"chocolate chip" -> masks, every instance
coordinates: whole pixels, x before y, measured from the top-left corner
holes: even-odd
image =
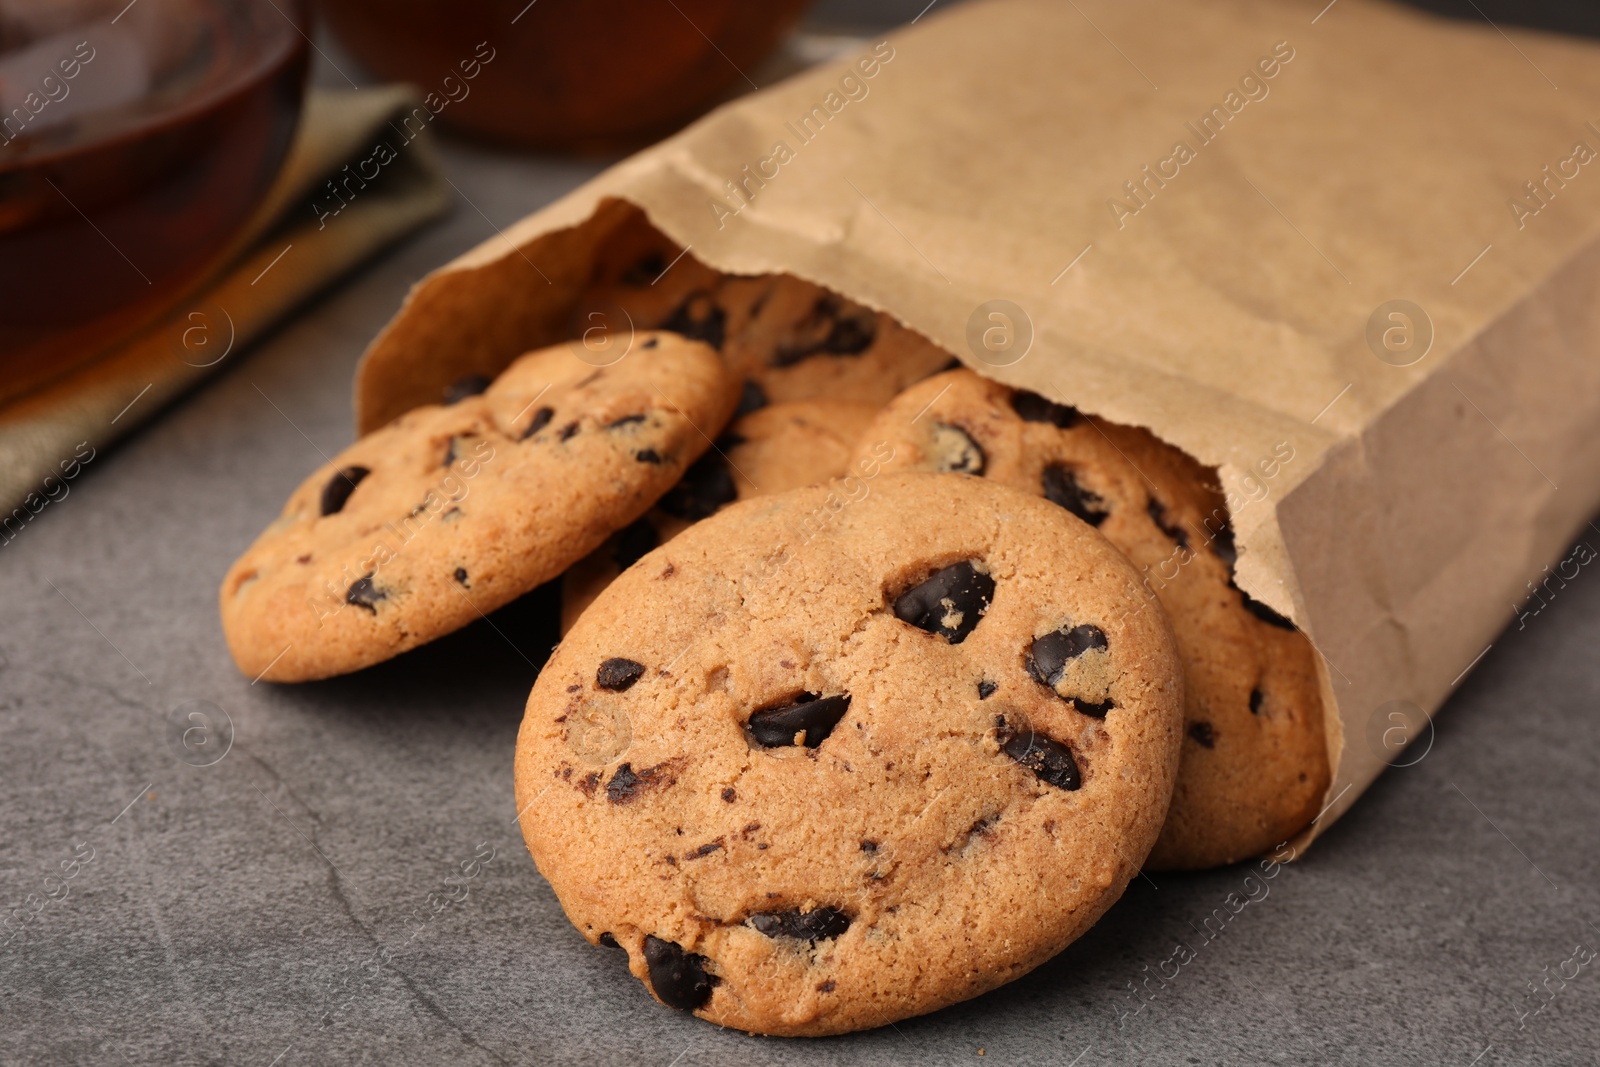
[[[1232,530],[1225,525],[1215,531],[1212,535],[1212,547],[1216,554],[1227,565],[1230,576],[1230,580],[1237,562],[1237,550]]]
[[[618,949],[622,948],[613,935],[609,932],[603,932],[598,936],[598,941],[601,946],[609,948]]]
[[[659,346],[659,338],[655,337],[650,337],[640,346],[644,349],[653,349]]]
[[[739,402],[734,415],[735,418],[745,415],[768,406],[770,401],[766,393],[760,384],[750,379],[746,379],[742,384]]]
[[[325,516],[340,512],[357,485],[370,474],[370,469],[359,466],[351,466],[337,471],[325,486],[321,497],[321,515]]]
[[[1077,697],[1069,697],[1069,702],[1082,714],[1099,719],[1104,719],[1110,710],[1114,710],[1115,704],[1110,698],[1100,703],[1091,703]]]
[[[986,466],[986,456],[983,450],[963,428],[948,424],[937,422],[933,424],[931,447],[937,471],[978,475],[982,475]]]
[[[568,440],[579,432],[580,426],[579,421],[575,420],[566,425],[559,431],[558,440],[564,442]]]
[[[1187,532],[1180,526],[1169,522],[1166,507],[1153,496],[1148,499],[1147,511],[1151,519],[1161,531],[1181,548],[1188,549],[1188,539]]]
[[[1042,476],[1042,486],[1046,499],[1063,507],[1090,525],[1098,527],[1110,513],[1105,500],[1097,494],[1080,486],[1074,469],[1060,464],[1052,464],[1045,467]]]
[[[827,993],[835,990],[836,984],[834,980],[828,979],[819,984],[815,987],[817,991]]]
[[[546,405],[535,411],[529,424],[519,436],[519,440],[525,440],[532,436],[545,427],[550,422],[554,415],[554,410]]]
[[[1084,624],[1069,629],[1065,627],[1034,639],[1029,648],[1026,657],[1028,671],[1040,683],[1053,688],[1062,680],[1070,662],[1091,651],[1108,649],[1108,641],[1103,631],[1094,625]]]
[[[465,435],[457,436],[453,435],[449,441],[442,466],[449,469],[461,454],[460,443],[464,437],[472,437],[477,435]]]
[[[1012,394],[1011,403],[1014,410],[1023,420],[1031,422],[1048,423],[1063,429],[1070,428],[1082,417],[1076,408],[1056,403],[1038,394],[1024,390],[1017,390]]]
[[[444,404],[449,405],[457,403],[466,398],[483,393],[490,384],[490,379],[486,376],[474,374],[462,377],[444,389]]]
[[[661,455],[654,449],[646,449],[638,450],[634,453],[635,459],[640,462],[658,465],[663,462]]]
[[[723,848],[723,844],[721,840],[717,840],[700,846],[687,855],[685,859],[695,859],[702,858],[714,852]]]
[[[717,979],[706,972],[705,965],[710,961],[704,956],[687,952],[675,943],[648,934],[644,942],[643,951],[649,974],[651,988],[665,1006],[684,1011],[694,1011],[704,1006],[709,999]]]
[[[977,687],[979,699],[984,700],[990,697],[997,691],[998,687],[997,683],[987,680],[980,680]]]
[[[659,534],[647,518],[641,518],[632,523],[617,534],[612,554],[613,560],[620,570],[625,570],[659,545]]]
[[[613,803],[624,803],[636,793],[639,787],[640,777],[632,770],[631,763],[625,763],[620,766],[606,786],[608,800]]]
[[[817,299],[807,317],[793,327],[793,337],[776,346],[770,359],[771,366],[780,367],[790,366],[814,355],[854,356],[864,352],[875,340],[877,325],[876,314],[867,308],[852,304],[846,307],[844,302],[832,295],[825,295]]]
[[[670,514],[691,521],[697,521],[713,514],[725,505],[737,499],[737,490],[733,477],[719,454],[712,452],[702,456],[691,465],[679,482],[658,501],[658,506]]]
[[[346,603],[365,608],[376,615],[376,602],[387,598],[387,593],[377,588],[373,581],[374,574],[370,573],[354,581],[348,589],[345,599]]]
[[[1293,622],[1262,602],[1256,600],[1240,590],[1243,607],[1253,615],[1265,622],[1285,630],[1295,631],[1296,627]]]
[[[631,414],[619,418],[606,425],[606,429],[611,430],[634,424],[641,423],[645,420],[646,416],[643,414]]]
[[[662,329],[680,334],[690,339],[701,341],[720,351],[724,345],[726,330],[726,313],[724,309],[716,305],[707,293],[694,293],[682,303],[662,325]]]
[[[627,690],[641,677],[645,670],[644,665],[632,660],[620,657],[613,657],[602,662],[597,670],[596,685],[603,689],[618,692]]]
[[[860,845],[860,850],[867,853],[872,854],[876,853],[879,847],[879,842],[871,840],[863,840]]]
[[[1069,747],[1047,736],[1028,729],[1014,731],[1004,725],[1001,730],[1001,749],[1009,758],[1031,771],[1042,781],[1065,790],[1077,790],[1081,785],[1081,776],[1076,762]]]
[[[724,802],[732,803],[737,800],[737,794],[735,788],[730,786],[724,788],[721,792],[721,796]]]
[[[657,252],[649,252],[621,275],[620,280],[622,284],[632,287],[646,287],[651,285],[668,269],[668,264],[662,254]]]
[[[785,937],[812,942],[835,938],[841,935],[849,928],[851,921],[848,915],[836,908],[820,907],[808,912],[791,911],[778,913],[764,913],[751,915],[749,922],[757,931],[769,937]]]
[[[848,709],[851,699],[848,693],[823,697],[813,693],[803,693],[793,701],[761,709],[752,714],[749,721],[749,729],[754,740],[764,747],[793,746],[795,736],[804,732],[803,746],[813,749],[826,739]]]
[[[1259,714],[1264,699],[1264,695],[1260,689],[1253,689],[1249,698],[1249,706],[1252,714]]]
[[[1208,749],[1214,748],[1216,734],[1210,723],[1205,721],[1197,721],[1188,725],[1187,732],[1188,736],[1202,746]]]
[[[457,567],[454,572],[455,580],[464,587],[468,587],[468,573],[465,568]]]
[[[995,589],[994,578],[977,570],[971,561],[964,561],[939,570],[923,582],[899,595],[893,604],[896,617],[930,633],[944,637],[950,644],[959,644],[972,632],[989,608]]]

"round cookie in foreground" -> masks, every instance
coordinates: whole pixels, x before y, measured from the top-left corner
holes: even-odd
[[[1225,502],[1206,468],[1144,430],[1086,418],[1073,409],[960,369],[917,384],[884,409],[864,440],[887,441],[896,453],[889,470],[960,470],[1043,496],[1095,526],[1140,569],[1138,596],[1158,598],[1172,622],[1186,674],[1185,742],[1172,809],[1147,865],[1152,869],[1195,869],[1222,865],[1268,851],[1297,833],[1316,815],[1330,779],[1320,685],[1312,645],[1291,622],[1239,590],[1232,579],[1235,550]]]
[[[517,803],[530,854],[587,940],[626,949],[629,968],[662,1002],[724,1026],[777,1035],[821,1035],[870,1028],[962,1001],[1023,975],[1080,936],[1120,895],[1158,833],[1176,772],[1181,726],[1181,671],[1165,616],[1154,606],[1122,599],[1135,570],[1091,528],[1042,499],[993,483],[947,475],[879,475],[738,502],[645,556],[598,597],[545,666],[529,698],[515,757]]]
[[[562,633],[566,632],[598,594],[639,557],[687,527],[732,502],[818,483],[845,474],[858,439],[877,413],[875,406],[844,401],[790,401],[765,407],[737,419],[651,511],[608,539],[605,544],[568,570],[562,580]]]
[[[449,405],[418,408],[351,445],[297,488],[280,515],[228,571],[219,593],[223,628],[236,664],[247,677],[299,682],[344,673],[385,660],[461,627],[555,576],[648,508],[708,446],[704,434],[722,427],[736,403],[738,385],[707,346],[667,333],[643,336],[637,350],[620,366],[599,369],[582,362],[564,344],[521,357],[481,393]]]

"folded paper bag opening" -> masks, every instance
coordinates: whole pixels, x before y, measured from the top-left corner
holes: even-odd
[[[605,240],[644,216],[693,262],[730,274],[790,273],[892,315],[985,376],[1118,423],[1147,428],[1217,472],[1234,520],[1240,589],[1295,622],[1315,645],[1334,772],[1317,817],[1297,848],[1338,818],[1397,753],[1367,742],[1370,721],[1399,702],[1432,715],[1528,595],[1527,582],[1562,554],[1600,499],[1600,312],[1600,181],[1579,158],[1600,146],[1586,102],[1600,97],[1595,47],[1519,31],[1498,32],[1364,0],[1346,0],[1314,23],[1296,6],[1250,0],[1172,9],[1159,21],[1116,5],[1095,6],[1093,26],[1071,8],[1030,0],[996,0],[936,13],[847,59],[729,104],[678,135],[629,159],[423,280],[365,355],[355,385],[358,428],[368,432],[469,374],[493,374],[525,350],[573,337],[573,312]]]

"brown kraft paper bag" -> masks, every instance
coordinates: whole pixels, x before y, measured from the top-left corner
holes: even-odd
[[[355,383],[358,429],[370,431],[470,373],[495,373],[523,351],[574,336],[573,306],[599,241],[639,213],[701,261],[730,274],[793,273],[895,316],[988,376],[1115,421],[1143,426],[1217,469],[1234,518],[1240,587],[1297,622],[1319,649],[1335,781],[1303,845],[1345,811],[1445,699],[1539,587],[1580,563],[1567,553],[1600,497],[1600,49],[1575,40],[1443,19],[1368,0],[1147,5],[1100,0],[989,0],[931,14],[859,53],[728,104],[683,132],[625,161],[422,280],[365,355]]]

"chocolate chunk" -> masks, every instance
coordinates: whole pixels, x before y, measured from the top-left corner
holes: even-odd
[[[490,386],[490,378],[475,374],[462,377],[447,387],[444,392],[444,404],[449,405],[457,403],[468,397],[481,394]]]
[[[649,974],[651,988],[664,1005],[683,1011],[694,1011],[704,1006],[709,999],[717,979],[705,970],[708,959],[701,955],[689,953],[675,943],[648,934],[644,942],[643,951]]]
[[[644,349],[653,349],[659,346],[659,337],[651,337],[645,340],[641,346]]]
[[[464,587],[468,587],[468,581],[469,575],[465,568],[457,567],[454,572],[455,580]]]
[[[739,402],[734,415],[737,418],[768,406],[770,402],[766,393],[760,384],[750,379],[746,379],[742,384]]]
[[[867,853],[872,854],[876,853],[879,847],[879,843],[872,840],[863,840],[860,845],[860,850]]]
[[[1166,507],[1152,495],[1148,500],[1147,511],[1151,519],[1161,531],[1181,548],[1187,548],[1189,543],[1187,533],[1183,528],[1169,521]]]
[[[633,770],[630,763],[625,763],[620,766],[606,786],[608,800],[613,803],[623,803],[632,798],[638,790],[641,779]]]
[[[1208,749],[1214,748],[1216,734],[1210,723],[1205,721],[1197,721],[1188,725],[1187,732],[1188,736],[1202,746]]]
[[[449,441],[442,466],[449,469],[462,454],[460,443],[464,438],[471,438],[477,436],[473,434],[452,436]]]
[[[579,432],[580,426],[578,421],[574,420],[562,428],[559,432],[558,439],[563,442],[568,440]]]
[[[352,466],[337,471],[325,486],[321,497],[321,515],[325,516],[340,512],[357,485],[370,474],[370,469],[359,466]]]
[[[989,608],[995,589],[994,578],[975,569],[972,561],[964,561],[939,570],[923,582],[899,595],[893,604],[896,617],[926,631],[944,637],[950,644],[959,644],[973,631]]]
[[[848,693],[823,697],[810,692],[802,694],[793,701],[761,709],[752,714],[749,721],[749,729],[756,742],[764,747],[793,746],[795,736],[804,731],[804,747],[815,748],[828,736],[847,711],[851,699]]]
[[[1264,695],[1260,689],[1253,689],[1249,698],[1249,705],[1251,713],[1255,715],[1259,714],[1264,699]]]
[[[659,465],[663,462],[661,455],[654,449],[647,448],[638,450],[634,453],[635,459],[640,462]]]
[[[524,440],[532,436],[545,427],[552,419],[554,415],[554,410],[547,406],[542,406],[534,412],[529,424],[520,435],[519,439]]]
[[[691,465],[679,482],[658,501],[658,506],[670,514],[691,521],[696,521],[706,518],[737,498],[737,489],[731,473],[719,454],[712,452],[702,456]]]
[[[1042,485],[1046,499],[1065,508],[1089,525],[1098,527],[1110,513],[1105,500],[1097,494],[1081,486],[1073,469],[1062,464],[1052,464],[1045,467],[1042,476]]]
[[[1265,622],[1277,627],[1294,632],[1296,628],[1293,622],[1262,602],[1256,600],[1240,590],[1243,607],[1253,615]]]
[[[1008,726],[1001,726],[1001,749],[1008,757],[1034,773],[1041,781],[1065,790],[1077,790],[1081,785],[1081,775],[1071,750],[1068,746],[1030,728],[1014,731]]]
[[[721,796],[724,802],[732,803],[737,800],[737,794],[735,788],[730,786],[724,788],[721,792]]]
[[[1114,702],[1110,699],[1097,703],[1091,703],[1077,697],[1072,697],[1068,700],[1074,707],[1078,711],[1082,714],[1099,719],[1104,719],[1109,711],[1115,708]]]
[[[980,445],[962,428],[949,424],[937,422],[933,424],[931,448],[937,471],[978,475],[982,475],[986,467],[986,456]]]
[[[726,313],[724,309],[716,305],[708,294],[702,292],[690,295],[662,325],[662,329],[680,334],[690,339],[701,341],[720,351],[724,345],[726,330]]]
[[[599,936],[598,941],[601,946],[616,949],[622,948],[613,935],[609,932],[602,932]]]
[[[668,264],[663,255],[657,252],[649,252],[621,275],[620,280],[623,285],[639,288],[651,286],[668,269]]]
[[[987,680],[980,680],[977,686],[978,695],[980,700],[984,700],[990,697],[997,691],[998,687],[997,683]]]
[[[596,685],[603,689],[618,692],[627,690],[641,677],[646,668],[638,662],[619,657],[613,657],[602,662],[597,671]]]
[[[689,859],[695,859],[702,858],[710,854],[723,848],[723,844],[721,840],[719,840],[707,843],[695,849],[684,858]]]
[[[842,910],[826,907],[820,907],[808,912],[791,911],[778,913],[765,913],[750,915],[749,923],[759,932],[771,938],[785,937],[812,942],[835,938],[842,934],[849,928],[851,920]]]
[[[1108,640],[1101,629],[1091,624],[1084,624],[1069,629],[1065,627],[1034,639],[1026,655],[1027,670],[1040,683],[1053,688],[1063,680],[1070,662],[1089,652],[1108,649]]]
[[[346,595],[346,603],[365,608],[376,615],[376,602],[387,598],[387,593],[376,587],[373,581],[374,573],[369,573],[351,584]]]
[[[606,429],[611,430],[634,424],[641,423],[645,420],[646,416],[643,414],[631,414],[616,419],[607,425]]]
[[[788,367],[814,355],[854,356],[864,352],[875,340],[877,325],[876,314],[867,308],[852,304],[847,307],[837,296],[825,295],[816,300],[808,316],[793,327],[793,336],[776,346],[769,361],[774,367]]]
[[[640,518],[616,534],[612,557],[619,569],[625,570],[659,545],[659,534],[647,518]]]
[[[1017,390],[1011,396],[1011,405],[1020,418],[1030,422],[1048,423],[1063,429],[1069,428],[1076,424],[1081,416],[1076,408],[1056,403],[1036,393],[1024,390]]]

